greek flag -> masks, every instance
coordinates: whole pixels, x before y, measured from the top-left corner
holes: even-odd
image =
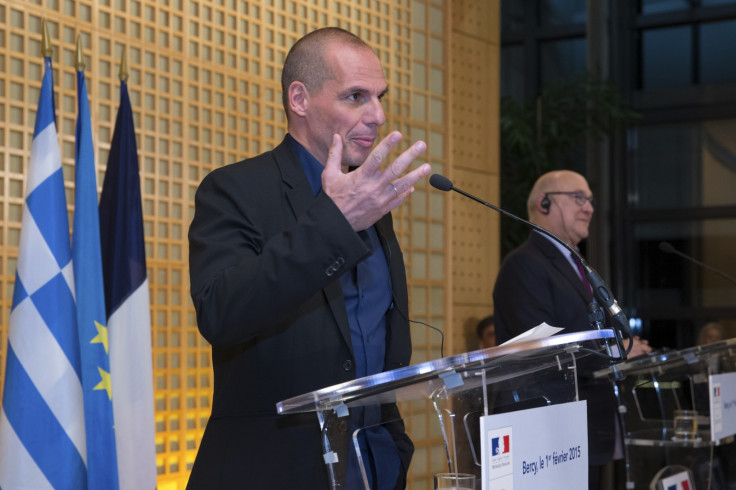
[[[109,348],[103,286],[96,176],[89,104],[84,71],[77,70],[78,104],[75,147],[75,205],[72,250],[76,288],[77,314],[80,342],[82,382],[84,395],[84,410],[86,423],[87,465],[88,488],[92,490],[117,490],[118,480],[113,413],[113,394],[110,379]]]
[[[51,59],[46,58],[28,170],[17,267],[9,326],[5,381],[0,422],[0,487],[5,489],[24,488],[78,489],[86,487],[86,452],[82,381],[68,218],[60,154],[56,130]]]
[[[153,490],[156,486],[156,471],[150,309],[146,264],[138,159],[132,112],[126,83],[122,80],[120,102],[99,207],[105,296],[110,347],[110,362],[113,390],[113,409],[116,431],[116,444],[120,490]]]

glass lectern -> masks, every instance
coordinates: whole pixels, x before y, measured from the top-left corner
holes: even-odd
[[[733,442],[736,431],[736,338],[712,344],[679,350],[660,351],[630,359],[615,366],[620,378],[617,382],[617,395],[624,434],[628,489],[661,489],[665,478],[676,480],[689,478],[691,488],[725,489],[736,487],[736,446]],[[609,377],[613,370],[609,368],[595,373],[601,377]]]
[[[578,379],[581,365],[593,361],[602,369],[599,358],[591,353],[601,353],[605,343],[615,338],[613,330],[594,330],[583,332],[557,335],[538,340],[523,341],[426,362],[332,386],[279,402],[276,407],[279,414],[314,412],[316,417],[315,430],[321,430],[323,454],[328,476],[325,487],[335,489],[369,488],[373,476],[370,463],[372,459],[360,437],[380,425],[400,423],[405,425],[412,439],[437,437],[443,445],[440,456],[447,466],[442,471],[470,473],[480,477],[479,421],[481,416],[578,400]]]

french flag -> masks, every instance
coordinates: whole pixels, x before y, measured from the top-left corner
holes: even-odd
[[[113,389],[113,411],[116,433],[116,446],[120,490],[151,490],[156,488],[155,438],[149,290],[147,275],[138,160],[132,112],[125,80],[121,84],[120,103],[99,205],[100,227],[104,283],[110,351],[111,381]]]

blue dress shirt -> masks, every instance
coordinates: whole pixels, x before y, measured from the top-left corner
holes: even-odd
[[[358,233],[374,252],[351,270],[342,275],[339,279],[344,296],[356,369],[356,378],[372,375],[383,371],[386,347],[386,313],[392,304],[392,286],[388,263],[374,226]],[[369,406],[351,410],[351,424],[354,428],[366,428],[359,432],[358,439],[363,460],[368,463],[367,476],[372,489],[392,489],[398,476],[400,460],[390,433],[380,425],[381,419],[380,406]],[[321,192],[321,177],[324,167],[299,143],[287,133],[287,138],[297,154],[315,196]],[[349,489],[359,481],[361,474],[352,450],[346,483]]]

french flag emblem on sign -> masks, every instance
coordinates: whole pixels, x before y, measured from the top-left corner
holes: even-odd
[[[688,472],[681,472],[663,479],[662,482],[662,487],[666,490],[691,490],[692,486]]]
[[[492,454],[497,455],[509,453],[510,449],[510,435],[503,435],[505,436],[492,438]]]

